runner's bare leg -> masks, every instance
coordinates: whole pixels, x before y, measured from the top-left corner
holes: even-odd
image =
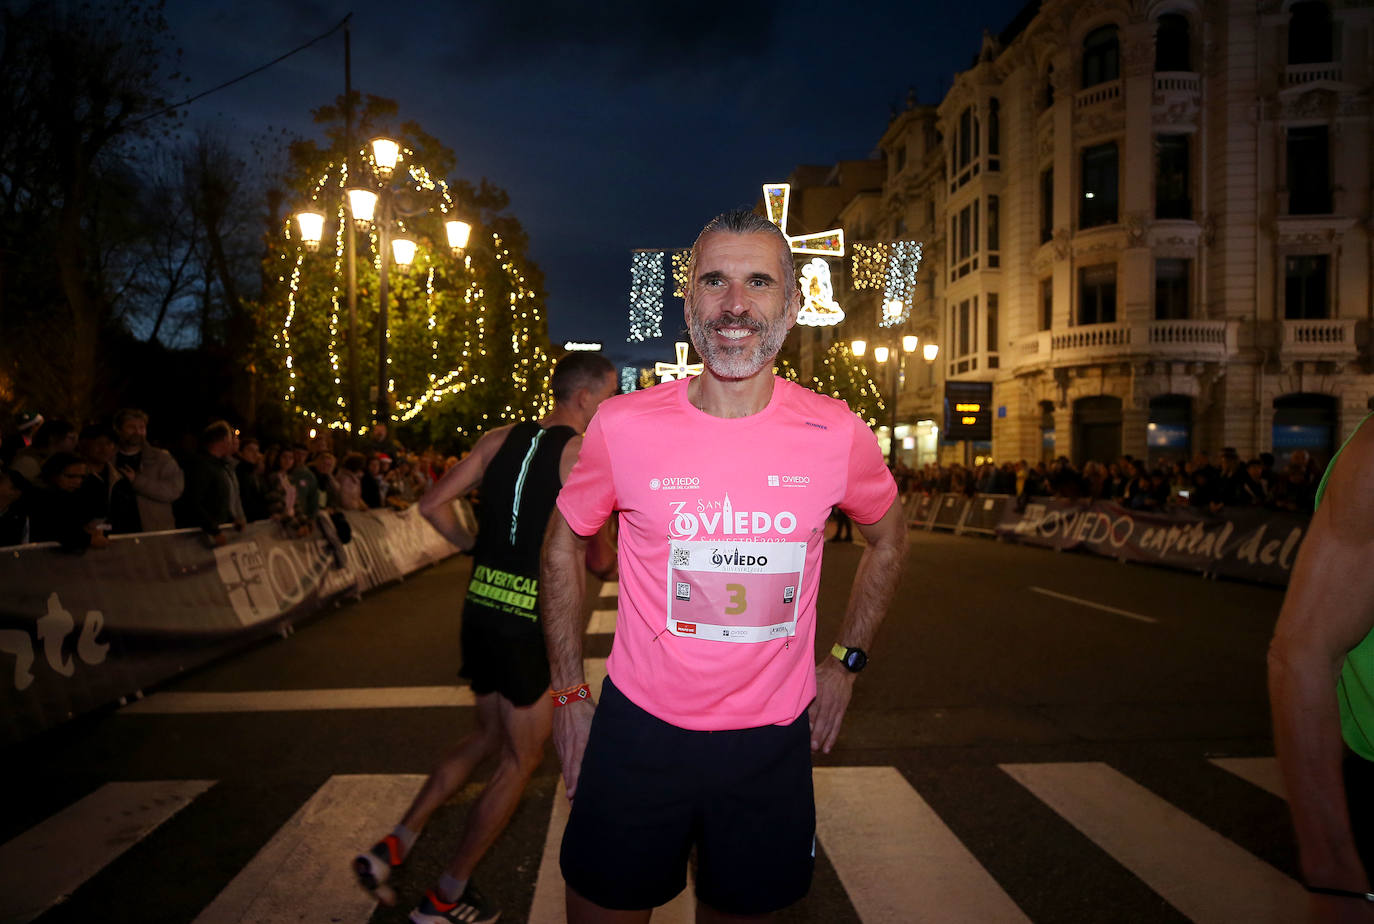
[[[531,706],[517,707],[499,694],[490,694],[497,704],[500,731],[498,765],[468,815],[459,849],[447,872],[456,879],[468,880],[480,859],[504,829],[518,805],[529,778],[543,760],[545,744],[551,732],[553,704],[550,696],[545,692]]]
[[[477,766],[499,746],[501,733],[500,702],[504,701],[498,694],[491,693],[476,696],[477,727],[462,739],[441,761],[427,779],[404,816],[401,823],[407,828],[418,834],[435,811],[452,797],[471,775]]]

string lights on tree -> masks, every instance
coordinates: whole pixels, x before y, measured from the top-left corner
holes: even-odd
[[[394,172],[395,195],[434,203],[429,210],[409,208],[397,216],[388,242],[373,224],[360,236],[359,289],[374,304],[381,282],[382,246],[399,267],[390,276],[387,323],[381,328],[379,312],[362,318],[359,340],[386,339],[385,383],[398,419],[405,423],[430,410],[467,436],[506,421],[543,413],[550,405],[546,323],[522,256],[493,228],[473,237],[471,225],[456,218],[454,196],[446,181],[432,176],[409,147],[398,144],[393,154],[374,144],[356,157],[377,174]],[[289,411],[316,426],[351,431],[340,366],[340,300],[343,282],[345,221],[363,217],[365,195],[354,197],[342,158],[329,162],[307,186],[309,206],[283,224],[272,258],[281,292],[282,321],[271,342],[286,373],[281,399]],[[326,234],[327,216],[335,222],[334,254],[314,256]],[[472,236],[477,252],[464,252]],[[457,395],[468,399],[450,408]]]

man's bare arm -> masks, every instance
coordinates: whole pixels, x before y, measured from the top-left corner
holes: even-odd
[[[571,529],[561,511],[555,508],[550,518],[542,550],[540,585],[542,617],[553,690],[563,690],[586,682],[582,658],[582,602],[585,590],[585,574],[586,540]],[[554,710],[553,740],[561,762],[567,793],[570,800],[575,795],[582,759],[590,729],[593,706],[589,700],[572,702]]]
[[[607,523],[593,536],[587,539],[585,560],[587,569],[603,581],[613,580],[617,575],[617,550],[612,524],[614,519],[608,519]],[[560,478],[562,483],[566,483],[577,460],[584,437],[580,434],[567,441],[560,460]]]
[[[1374,627],[1374,481],[1374,428],[1364,427],[1345,449],[1332,473],[1321,506],[1314,515],[1296,562],[1269,652],[1268,675],[1276,745],[1299,846],[1303,875],[1310,885],[1367,891],[1371,883],[1358,858],[1349,821],[1342,769],[1343,750],[1335,685],[1347,655]]]
[[[901,506],[898,498],[879,520],[871,524],[855,524],[867,543],[852,585],[845,616],[836,641],[845,646],[868,649],[888,609],[906,559],[907,530]],[[813,749],[829,753],[837,738],[850,698],[855,675],[829,654],[830,641],[817,639],[824,651],[817,669],[817,696],[810,709]]]
[[[512,427],[508,425],[491,431],[483,435],[468,456],[443,475],[438,482],[421,496],[419,503],[421,515],[450,542],[464,551],[470,550],[475,543],[475,537],[462,528],[453,510],[453,502],[480,484],[488,464],[503,444]]]

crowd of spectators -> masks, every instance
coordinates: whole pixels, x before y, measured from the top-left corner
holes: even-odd
[[[139,409],[123,409],[110,419],[78,429],[68,422],[23,414],[8,432],[0,431],[0,546],[51,541],[72,552],[107,546],[110,535],[196,528],[213,544],[225,544],[229,531],[255,521],[274,520],[290,535],[306,536],[314,529],[330,530],[319,515],[382,508],[404,509],[417,501],[459,459],[430,449],[410,454],[379,423],[358,446],[337,446],[330,430],[309,442],[262,442],[222,420],[211,422],[175,453],[148,442],[148,415]]]
[[[1062,456],[1052,461],[987,463],[975,466],[928,464],[916,470],[897,462],[893,472],[903,493],[1007,494],[1015,496],[1021,506],[1035,498],[1051,497],[1111,501],[1136,510],[1162,510],[1172,506],[1185,505],[1215,513],[1227,507],[1261,507],[1309,514],[1323,470],[1306,450],[1297,450],[1280,469],[1275,467],[1275,457],[1268,452],[1243,462],[1235,450],[1227,447],[1215,461],[1206,453],[1198,453],[1193,459],[1148,462],[1125,455],[1113,463],[1087,462],[1080,468]]]

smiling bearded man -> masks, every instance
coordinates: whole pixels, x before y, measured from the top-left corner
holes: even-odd
[[[856,678],[894,590],[905,555],[906,533],[894,484],[872,432],[842,403],[772,375],[772,364],[800,308],[789,244],[776,226],[752,212],[737,210],[710,221],[693,246],[684,314],[705,372],[603,402],[588,429],[579,459],[559,496],[543,547],[544,628],[555,694],[554,735],[572,808],[561,852],[569,922],[641,922],[684,888],[688,854],[696,848],[697,921],[747,920],[779,910],[806,895],[814,864],[814,807],[809,750],[832,749]],[[599,705],[592,702],[581,655],[584,539],[616,513],[621,580],[616,630]],[[836,504],[851,514],[867,541],[838,636],[816,664],[816,614],[825,521]]]

